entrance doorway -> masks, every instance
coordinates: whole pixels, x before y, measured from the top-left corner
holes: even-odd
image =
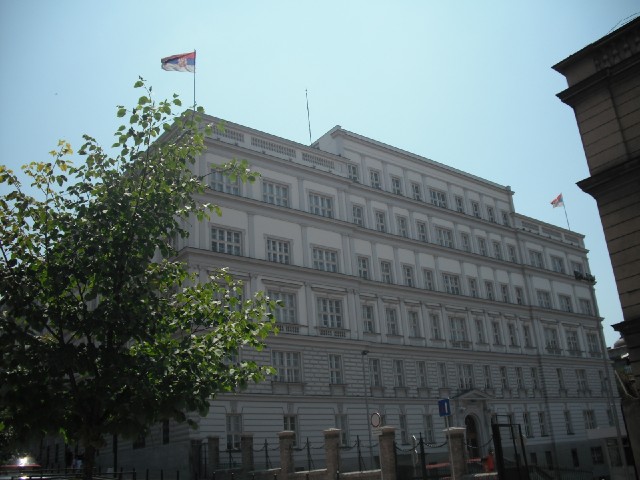
[[[466,434],[466,438],[468,453],[469,458],[478,458],[480,455],[479,448],[479,444],[477,424],[475,418],[469,414],[465,419]]]

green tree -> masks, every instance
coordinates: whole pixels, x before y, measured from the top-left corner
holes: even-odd
[[[171,111],[181,104],[176,95],[171,101],[151,101],[151,91],[141,78],[134,86],[145,91],[131,111],[118,106],[118,117],[128,117],[128,123],[117,128],[111,155],[88,135],[78,153],[85,161],[76,167],[70,159],[73,150],[67,142],[60,141],[49,162],[34,162],[23,167],[22,179],[28,178],[31,185],[23,186],[20,176],[0,165],[1,206],[0,269],[0,413],[15,439],[56,432],[81,443],[85,451],[85,477],[90,479],[96,451],[108,434],[135,436],[162,419],[188,420],[189,411],[205,415],[216,392],[235,390],[250,381],[261,381],[272,369],[249,361],[230,365],[229,358],[243,348],[260,350],[274,327],[273,302],[259,293],[247,300],[240,297],[241,286],[223,270],[213,279],[200,279],[176,259],[172,239],[187,236],[186,223],[221,211],[217,206],[198,202],[206,188],[206,179],[193,174],[192,163],[205,150],[204,139],[208,129],[200,121],[202,110],[176,115]],[[252,181],[254,176],[243,162],[234,161],[221,167],[229,177]]]

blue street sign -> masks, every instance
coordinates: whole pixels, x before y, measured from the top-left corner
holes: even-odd
[[[438,400],[439,414],[441,417],[450,416],[451,412],[449,398],[446,398]]]

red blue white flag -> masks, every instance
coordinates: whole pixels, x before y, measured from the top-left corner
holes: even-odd
[[[561,194],[560,193],[557,197],[550,202],[553,207],[554,208],[559,207],[564,205],[563,199],[563,195]]]
[[[161,59],[161,65],[162,69],[169,71],[190,72],[195,73],[195,69],[196,51],[187,53],[169,56]]]

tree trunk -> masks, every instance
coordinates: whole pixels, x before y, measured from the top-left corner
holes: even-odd
[[[96,450],[94,446],[89,442],[85,447],[84,455],[83,472],[83,480],[92,480],[94,471],[95,459]]]

